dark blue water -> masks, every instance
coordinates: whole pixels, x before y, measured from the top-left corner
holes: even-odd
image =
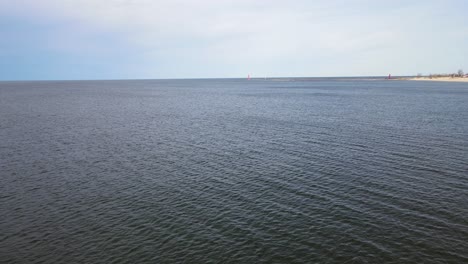
[[[304,79],[300,80],[184,80],[31,82],[0,82],[0,262],[11,263],[468,263],[468,83],[448,83],[345,79]]]

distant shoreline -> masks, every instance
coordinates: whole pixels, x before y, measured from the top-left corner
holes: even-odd
[[[431,77],[433,78],[427,77],[411,77],[407,78],[395,78],[401,80],[420,81],[429,81],[448,82],[468,82],[468,78],[466,77]]]

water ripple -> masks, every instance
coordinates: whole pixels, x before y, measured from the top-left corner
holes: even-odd
[[[451,83],[422,88],[415,83],[353,80],[298,80],[293,82],[226,80],[51,82],[0,82],[0,229],[0,259],[8,263],[461,263],[468,262],[468,161],[468,88]]]

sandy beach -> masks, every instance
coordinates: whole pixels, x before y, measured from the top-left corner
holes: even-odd
[[[468,78],[456,77],[435,77],[431,78],[427,77],[416,77],[412,78],[405,79],[407,80],[422,81],[434,81],[451,82],[468,82]]]

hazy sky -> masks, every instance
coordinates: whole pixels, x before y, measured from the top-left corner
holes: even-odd
[[[461,68],[468,72],[468,0],[384,0],[317,0],[259,1],[235,0],[65,0],[0,0],[0,80],[27,79],[95,79],[162,78],[243,77],[250,73],[253,77],[276,76],[347,76],[370,75],[405,75],[454,72]]]

